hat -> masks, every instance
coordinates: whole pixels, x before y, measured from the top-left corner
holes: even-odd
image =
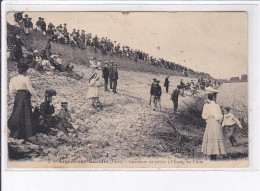
[[[40,19],[41,19],[41,17],[37,18]]]
[[[227,110],[229,112],[231,108],[229,107],[224,107],[223,109]]]
[[[64,25],[67,25],[65,22]]]
[[[47,89],[45,92],[45,96],[48,97],[56,96],[56,91],[52,89]]]
[[[154,78],[153,81],[156,81],[158,79]]]
[[[176,86],[178,87],[176,88],[181,89],[181,86],[179,85]]]
[[[218,93],[220,92],[216,90],[211,87],[208,87],[205,89],[207,93]]]
[[[39,53],[38,50],[34,50],[33,52],[34,54]]]
[[[27,13],[26,15],[25,13],[25,17],[28,17]]]

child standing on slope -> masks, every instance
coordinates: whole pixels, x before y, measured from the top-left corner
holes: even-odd
[[[234,114],[230,112],[231,107],[227,107],[223,108],[224,117],[222,123],[222,125],[224,132],[225,137],[230,140],[232,146],[235,146],[236,142],[236,140],[234,136],[235,132],[236,125],[240,126],[239,127],[239,128],[243,128],[240,121],[238,120]]]

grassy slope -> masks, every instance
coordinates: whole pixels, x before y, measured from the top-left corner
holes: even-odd
[[[93,159],[106,158],[145,157],[172,157],[179,153],[181,158],[203,158],[200,148],[204,127],[199,125],[195,128],[193,124],[185,124],[175,118],[172,114],[172,104],[169,100],[169,95],[163,93],[162,101],[163,113],[152,112],[147,103],[149,96],[149,86],[147,85],[155,75],[150,73],[158,73],[160,69],[162,74],[165,72],[176,72],[147,65],[143,63],[137,63],[118,58],[113,58],[120,66],[121,70],[119,71],[120,79],[118,88],[120,93],[114,97],[111,93],[106,93],[101,100],[105,107],[103,111],[97,112],[92,110],[89,103],[84,96],[88,89],[88,85],[86,77],[90,75],[91,71],[86,67],[87,63],[88,57],[93,56],[98,57],[99,53],[96,56],[91,49],[81,50],[69,46],[53,43],[53,53],[61,53],[66,61],[77,63],[76,70],[83,72],[85,77],[79,81],[62,76],[56,75],[45,76],[37,72],[31,75],[32,82],[35,86],[37,91],[40,95],[44,95],[44,90],[51,87],[57,90],[58,94],[54,101],[55,107],[59,105],[59,98],[66,98],[70,103],[70,107],[73,107],[74,112],[72,112],[73,119],[77,119],[76,123],[81,127],[83,133],[77,132],[72,132],[73,138],[69,141],[61,135],[57,137],[41,135],[34,136],[35,142],[45,152],[37,154],[39,159],[54,160],[61,158],[65,156],[73,158],[88,157]],[[25,45],[29,49],[34,49],[43,50],[46,44],[46,36],[35,33],[28,37],[23,36]],[[171,125],[174,125],[188,140],[178,140]],[[9,62],[9,78],[16,74],[13,68],[14,63]],[[172,86],[179,82],[181,76],[177,76],[170,79]],[[8,114],[12,109],[12,100],[8,99]],[[180,98],[180,107],[184,109],[182,102],[190,96],[184,98]],[[163,75],[156,75],[158,79],[163,80]],[[108,56],[102,58],[106,60],[111,60],[112,58]],[[170,119],[171,126],[166,121]],[[75,156],[71,156],[73,152]],[[82,108],[84,104],[84,111]]]
[[[56,54],[61,53],[64,61],[68,63],[83,64],[88,64],[89,57],[93,57],[100,58],[104,61],[108,61],[112,60],[119,65],[120,69],[129,71],[148,72],[156,74],[160,73],[161,74],[177,76],[183,76],[182,72],[180,72],[150,65],[146,62],[139,60],[136,62],[124,57],[123,58],[116,56],[111,57],[110,55],[102,55],[100,50],[96,53],[92,50],[94,49],[89,47],[84,50],[74,47],[69,46],[71,45],[64,45],[53,42],[52,45],[52,53]],[[21,34],[24,43],[26,48],[31,51],[33,50],[37,50],[39,51],[45,49],[48,38],[44,35],[35,31],[29,36],[25,36]],[[9,32],[10,30],[14,31],[15,27],[8,24]],[[195,77],[195,76],[190,74],[190,77]]]

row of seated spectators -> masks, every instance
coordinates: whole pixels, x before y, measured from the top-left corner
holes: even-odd
[[[115,56],[126,57],[137,62],[138,60],[142,60],[149,64],[154,65],[152,66],[162,67],[180,72],[182,72],[185,77],[191,74],[203,77],[211,77],[205,73],[200,73],[188,68],[170,61],[165,60],[156,58],[140,50],[133,49],[127,46],[120,46],[120,44],[105,37],[99,38],[96,34],[95,36],[90,33],[88,33],[84,30],[78,30],[74,29],[71,33],[68,32],[66,23],[55,26],[50,22],[47,27],[46,23],[42,17],[39,17],[36,23],[36,27],[34,29],[42,33],[50,36],[54,42],[58,42],[64,44],[70,44],[71,46],[75,46],[79,48],[84,49],[87,47],[93,47],[96,53],[99,49],[103,55],[107,55],[105,54],[109,54],[112,56],[117,55]],[[27,13],[23,19],[23,12],[17,12],[14,16],[17,23],[23,28],[29,27],[26,29],[24,29],[26,34],[33,30],[33,25],[30,17],[29,19]],[[27,20],[30,20],[31,25],[27,26]]]

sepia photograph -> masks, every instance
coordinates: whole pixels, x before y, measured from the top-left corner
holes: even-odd
[[[7,168],[54,169],[108,169],[209,168],[247,168],[249,164],[248,85],[248,17],[246,12],[188,12],[86,12],[12,11],[6,13],[7,59],[7,123],[6,130],[7,164]]]

